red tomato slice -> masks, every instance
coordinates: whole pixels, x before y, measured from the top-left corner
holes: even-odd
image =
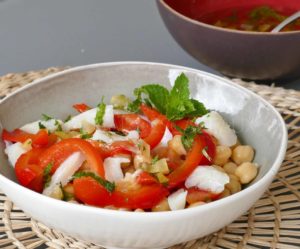
[[[43,170],[49,163],[53,163],[52,172],[53,174],[58,167],[59,167],[61,163],[69,157],[72,153],[79,151],[83,153],[85,157],[89,167],[91,171],[103,177],[104,173],[103,162],[100,153],[88,142],[82,139],[78,138],[68,138],[70,139],[65,139],[55,144],[47,149],[41,154],[39,159],[40,163],[39,164]]]
[[[145,116],[151,121],[154,121],[156,119],[160,119],[166,122],[166,124],[170,131],[172,129],[172,125],[171,121],[168,120],[166,116],[160,113],[156,110],[144,104],[141,104],[140,109]]]
[[[25,132],[19,129],[16,129],[11,132],[8,132],[8,131],[4,129],[2,133],[2,139],[7,141],[24,143],[26,140],[31,139],[32,141],[32,147],[34,148],[38,148],[47,147],[51,145],[56,142],[57,136],[53,134],[48,134],[47,130],[43,129],[39,130],[38,134],[33,134]]]
[[[201,202],[200,201],[204,202],[211,201],[219,199],[220,195],[221,194],[217,194],[213,193],[203,190],[201,190],[197,188],[189,188],[188,191],[187,198],[187,202],[190,204],[197,202]]]
[[[77,200],[79,200],[84,203],[90,205],[102,207],[105,206],[110,205],[112,196],[111,195],[104,187],[100,185],[97,181],[90,177],[80,177],[82,178],[75,179],[73,182],[74,194]]]
[[[157,183],[157,180],[152,176],[148,173],[143,171],[144,172],[142,172],[138,175],[136,179],[137,183],[143,185],[147,185],[155,183]]]
[[[158,118],[151,122],[152,124],[151,132],[150,133],[147,137],[143,138],[144,141],[149,144],[151,149],[152,149],[157,145],[159,144],[163,137],[165,132],[166,127],[166,123],[162,120]]]
[[[135,149],[135,145],[133,142],[129,141],[116,141],[111,144],[107,145],[105,144],[101,144],[98,142],[92,140],[88,140],[100,153],[103,159],[117,155],[122,154],[128,155],[132,155]]]
[[[211,165],[215,156],[216,152],[216,146],[212,137],[212,136],[203,130],[202,133],[204,134],[202,134],[204,138],[206,145],[206,151],[209,157],[209,158],[204,157],[201,162],[201,165]],[[210,158],[211,160],[208,159]]]
[[[182,135],[182,131],[181,133],[176,127],[178,127],[184,130],[189,126],[196,126],[196,125],[192,120],[188,119],[183,119],[175,121],[172,124],[172,126],[170,130],[173,136],[178,135]]]
[[[92,108],[89,107],[89,106],[84,103],[76,103],[78,104],[74,104],[73,107],[74,108],[79,112],[82,113],[80,112],[84,112]]]
[[[118,114],[114,115],[114,120],[116,127],[117,130],[122,131],[139,130],[141,139],[142,138],[144,138],[149,135],[149,134],[151,130],[151,124],[136,114]]]
[[[167,186],[171,189],[177,186],[183,182],[184,182],[186,178],[190,175],[197,166],[201,164],[201,161],[205,158],[202,152],[206,145],[205,140],[203,135],[197,135],[195,138],[192,148],[191,148],[186,157],[186,159],[183,163],[183,164],[178,167],[168,175],[169,181],[169,185]]]
[[[125,186],[124,184],[120,186],[117,183],[116,190],[113,194],[113,201],[112,205],[119,207],[123,207],[131,209],[135,209],[139,208],[144,209],[149,209],[156,205],[164,198],[168,195],[168,191],[161,184],[155,183],[157,184],[142,185],[136,184],[133,186],[129,185]]]
[[[15,168],[15,173],[18,180],[20,184],[28,188],[38,192],[42,192],[43,188],[43,170],[38,164],[39,160],[39,157],[44,150],[42,149],[33,149],[20,156],[16,163]]]
[[[141,185],[136,183],[128,184],[123,183],[121,184],[116,183],[116,188],[114,192],[110,193],[104,189],[104,187],[97,182],[91,177],[83,177],[78,179],[75,179],[73,184],[74,188],[75,197],[79,200],[86,204],[91,205],[103,207],[104,206],[112,205],[116,207],[135,209],[139,208],[146,209],[150,209],[158,203],[165,197],[167,196],[168,192],[162,185],[158,184]]]

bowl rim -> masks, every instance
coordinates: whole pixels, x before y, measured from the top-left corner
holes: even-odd
[[[268,32],[248,31],[235,30],[231,29],[223,28],[201,22],[182,14],[173,8],[164,1],[166,0],[157,0],[157,3],[164,7],[166,9],[170,12],[182,19],[186,21],[194,24],[200,26],[218,31],[222,31],[223,32],[241,34],[248,35],[263,36],[261,35],[274,36],[284,36],[288,35],[299,34],[300,30],[292,31],[279,32],[275,33]]]
[[[0,182],[7,184],[13,188],[18,188],[34,198],[39,198],[43,201],[61,208],[73,209],[74,211],[91,213],[96,215],[100,215],[102,214],[115,217],[124,217],[124,214],[128,215],[132,219],[138,220],[141,216],[145,219],[160,218],[171,218],[175,216],[188,216],[198,212],[221,207],[226,204],[237,201],[241,197],[263,187],[268,181],[272,180],[279,169],[286,153],[287,143],[287,131],[285,123],[279,112],[271,104],[261,97],[248,89],[236,84],[230,80],[210,73],[188,67],[164,63],[136,61],[120,61],[118,62],[111,62],[91,64],[75,67],[40,78],[22,87],[0,100],[0,105],[8,99],[12,98],[16,95],[39,84],[43,84],[50,80],[58,77],[76,72],[102,67],[106,67],[124,65],[132,65],[159,66],[171,69],[175,69],[193,73],[216,80],[219,84],[228,85],[244,92],[256,98],[270,108],[281,124],[282,138],[279,151],[275,161],[263,177],[256,182],[239,192],[225,198],[200,206],[188,209],[163,212],[131,212],[127,211],[106,209],[92,206],[76,204],[54,199],[26,188],[6,177],[0,173]]]

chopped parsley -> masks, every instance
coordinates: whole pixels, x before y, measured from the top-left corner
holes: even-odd
[[[68,122],[72,117],[70,114],[64,121],[64,122]]]
[[[208,112],[204,105],[200,102],[194,99],[190,99],[190,93],[188,84],[189,80],[183,72],[182,74],[178,76],[173,87],[170,91],[163,86],[156,84],[149,84],[135,89],[134,93],[137,98],[133,102],[129,104],[128,109],[129,111],[138,112],[141,103],[145,103],[150,106],[155,107],[158,111],[166,116],[170,120],[179,120],[183,118],[187,117],[191,118],[204,115]]]
[[[95,122],[97,125],[101,125],[103,124],[103,120],[105,113],[106,105],[103,101],[103,97],[102,96],[102,100],[100,104],[98,104],[97,109],[96,117],[95,118]]]
[[[39,122],[38,125],[39,125],[39,129],[46,129],[46,127],[41,123],[43,122]]]
[[[192,126],[190,125],[184,130],[178,127],[176,127],[178,130],[182,132],[182,136],[181,139],[182,143],[187,151],[188,150],[191,148],[194,141],[196,135],[202,133],[202,127],[196,126]]]
[[[57,127],[57,131],[62,131],[62,127],[59,121],[57,120],[55,120],[55,126]]]
[[[89,134],[85,132],[84,131],[81,127],[80,132],[82,140],[83,139],[88,139],[92,137],[92,134]]]
[[[43,176],[44,188],[48,187],[51,181],[51,172],[53,165],[52,161],[51,163],[48,164],[45,168],[43,172]]]
[[[101,185],[109,192],[113,192],[115,188],[115,184],[106,180],[105,180],[99,176],[91,172],[76,172],[72,177],[73,180],[76,179],[83,177],[90,177],[97,181],[100,185]]]
[[[46,114],[42,114],[42,119],[45,121],[47,121],[52,119],[54,119]]]

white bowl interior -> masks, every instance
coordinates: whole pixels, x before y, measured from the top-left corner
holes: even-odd
[[[74,103],[84,102],[92,106],[98,105],[103,95],[108,103],[112,95],[123,93],[131,97],[134,88],[149,83],[159,83],[169,87],[172,80],[181,72],[185,72],[189,78],[192,97],[201,101],[210,109],[216,110],[222,113],[227,121],[235,128],[239,137],[243,143],[249,144],[255,148],[255,160],[260,166],[259,175],[249,188],[231,197],[191,210],[186,210],[164,214],[151,214],[151,216],[160,219],[152,219],[145,216],[150,214],[133,214],[122,216],[124,212],[120,212],[115,216],[116,211],[98,209],[73,205],[41,196],[8,181],[4,178],[0,178],[1,187],[18,205],[33,216],[51,226],[75,236],[106,245],[122,247],[152,248],[170,245],[199,237],[216,230],[227,224],[247,210],[250,206],[264,191],[279,167],[284,154],[286,143],[286,133],[283,120],[273,107],[256,95],[221,78],[195,70],[177,66],[151,63],[107,63],[76,68],[44,79],[13,94],[0,102],[0,126],[10,130],[40,118],[42,113],[58,118],[64,119],[71,113],[75,113],[71,107]],[[118,227],[114,228],[113,232],[129,237],[131,232],[141,230],[127,229],[128,216],[137,229],[152,229],[151,233],[156,233],[157,241],[148,239],[142,235],[138,241],[123,243],[121,238],[116,238],[110,242],[107,237],[112,229],[91,231],[92,223],[100,219],[110,225],[111,217],[116,217],[120,218]],[[164,233],[165,240],[160,242],[157,240],[162,238],[161,229],[156,229],[154,222],[164,222],[170,225],[173,221],[182,222],[182,217],[186,219],[180,228],[171,225],[170,233],[178,233],[178,237]],[[3,152],[4,144],[0,143],[0,149],[1,175],[16,182],[13,170],[9,165]],[[34,198],[37,205],[54,208],[47,217],[36,208],[25,203],[25,198]],[[82,229],[76,227],[74,219],[78,215],[83,215],[85,221],[81,221]],[[198,214],[204,217],[202,221],[205,226],[198,225],[192,216]],[[220,210],[228,211],[226,216],[219,217]],[[144,218],[148,223],[148,228],[143,227]],[[72,221],[72,225],[67,226],[67,220]],[[176,229],[181,229],[179,233]]]

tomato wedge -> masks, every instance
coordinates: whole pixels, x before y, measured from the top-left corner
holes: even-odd
[[[65,139],[53,145],[47,149],[40,155],[39,162],[40,167],[43,169],[50,163],[54,163],[53,164],[51,173],[54,173],[57,168],[59,167],[61,163],[69,157],[72,153],[79,151],[83,153],[86,159],[89,169],[93,172],[103,177],[104,175],[104,171],[102,158],[100,154],[95,147],[88,142],[82,139],[78,138],[68,138],[70,139]]]
[[[18,180],[20,184],[28,188],[38,192],[42,192],[43,188],[43,170],[38,164],[39,160],[39,157],[44,150],[42,149],[33,149],[29,151],[20,156],[16,163],[15,168],[15,173]]]
[[[197,202],[201,202],[200,201],[204,202],[216,200],[220,198],[220,194],[217,194],[213,193],[203,190],[201,190],[197,188],[189,188],[188,191],[187,198],[187,202],[190,204]]]
[[[74,104],[73,107],[74,108],[79,112],[81,113],[86,111],[92,108],[89,107],[89,106],[84,103],[76,103],[78,104]]]
[[[129,141],[116,141],[111,144],[100,144],[99,142],[91,140],[87,140],[100,152],[102,159],[103,159],[117,155],[123,154],[127,155],[131,155],[135,149],[135,145],[133,142]]]
[[[192,147],[188,153],[184,162],[167,176],[169,179],[169,183],[168,187],[171,189],[179,185],[184,182],[186,178],[190,175],[197,166],[201,164],[201,161],[205,158],[202,152],[206,145],[205,140],[202,134],[196,136]]]
[[[114,115],[114,120],[116,127],[117,130],[122,131],[139,130],[141,139],[142,138],[144,138],[148,136],[151,130],[151,124],[136,114],[118,114]]]
[[[165,197],[167,196],[168,192],[163,186],[157,183],[146,185],[141,185],[137,183],[117,183],[115,191],[111,193],[105,190],[105,188],[97,182],[97,181],[90,177],[83,177],[81,178],[75,179],[73,184],[74,188],[75,197],[79,200],[86,204],[91,205],[103,207],[104,206],[112,205],[118,207],[133,209],[141,208],[144,209],[150,209],[158,203]]]
[[[16,129],[11,132],[8,131],[4,129],[2,133],[2,139],[7,141],[24,143],[26,140],[31,139],[33,148],[47,147],[50,146],[56,142],[57,136],[53,134],[48,134],[47,130],[43,129],[39,130],[38,134],[34,134],[28,133],[19,129]]]
[[[180,119],[182,120],[177,120],[172,123],[172,126],[170,130],[173,136],[178,135],[182,135],[182,132],[177,129],[176,127],[178,127],[182,129],[183,130],[184,130],[189,126],[196,126],[196,125],[192,120],[188,119]]]

